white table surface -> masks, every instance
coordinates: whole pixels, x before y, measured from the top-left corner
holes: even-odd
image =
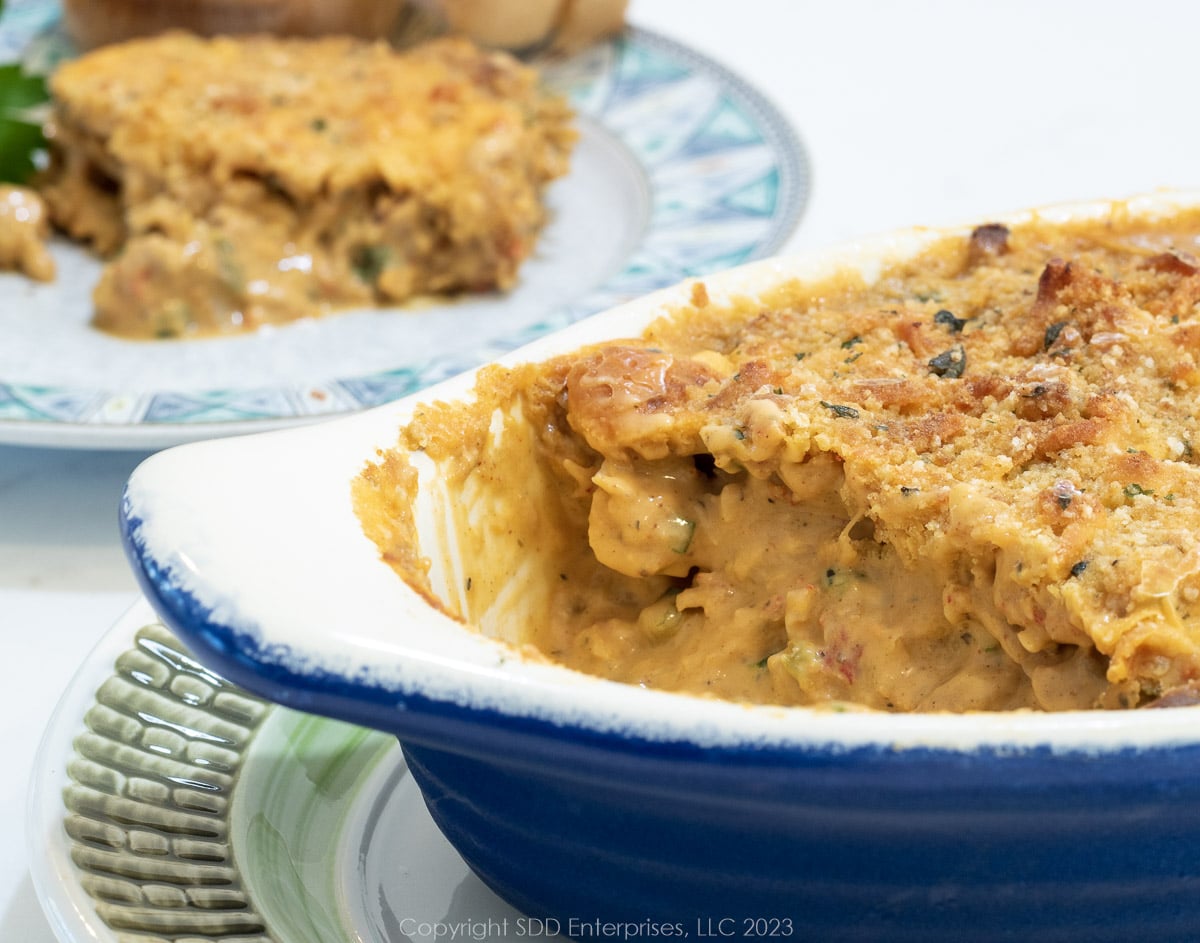
[[[631,0],[630,19],[716,58],[766,93],[792,119],[809,152],[814,182],[806,214],[785,252],[821,246],[900,226],[978,221],[997,213],[1059,201],[1126,196],[1162,187],[1200,187],[1200,123],[1195,116],[1195,42],[1200,33],[1200,5],[1168,0],[1011,0],[1003,4],[947,0],[896,2],[856,0]],[[0,688],[0,942],[51,943],[54,939],[30,884],[24,826],[27,784],[39,738],[59,695],[92,646],[138,595],[117,540],[117,505],[123,481],[143,454],[0,447],[0,629],[5,673]]]

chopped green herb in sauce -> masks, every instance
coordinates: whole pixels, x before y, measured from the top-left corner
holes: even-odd
[[[1044,336],[1044,349],[1048,349],[1055,343],[1061,332],[1067,325],[1067,321],[1061,321],[1050,325],[1046,329]]]
[[[848,418],[852,419],[857,418],[861,415],[856,408],[846,405],[829,403],[825,401],[820,401],[821,406],[833,412],[833,414],[839,418]]]
[[[961,333],[967,322],[963,319],[958,318],[950,311],[946,309],[942,309],[935,313],[934,319],[935,323],[942,325],[947,326],[952,333]]]
[[[931,373],[942,378],[955,379],[961,378],[966,367],[967,359],[965,350],[962,345],[957,345],[933,357],[928,363]]]
[[[386,267],[390,258],[390,252],[388,247],[380,245],[365,245],[357,248],[351,259],[351,265],[358,278],[365,283],[371,285],[375,284]]]

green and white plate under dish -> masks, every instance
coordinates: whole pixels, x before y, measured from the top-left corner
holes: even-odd
[[[232,337],[199,340],[127,341],[91,328],[91,293],[100,264],[80,248],[60,240],[51,246],[60,274],[50,285],[0,272],[0,442],[87,448],[147,448],[304,422],[382,404],[496,357],[579,319],[664,286],[775,253],[794,229],[806,203],[809,181],[805,152],[783,116],[755,90],[715,62],[659,35],[634,29],[566,59],[543,63],[543,74],[576,108],[581,136],[569,174],[548,190],[551,221],[512,292],[449,302],[353,311]],[[72,52],[60,29],[57,0],[7,0],[0,22],[0,62],[23,58],[31,69],[46,70]]]
[[[198,664],[159,622],[148,604],[142,601],[121,618],[87,659],[58,705],[39,749],[30,791],[29,839],[35,889],[54,932],[63,943],[396,943],[450,938],[498,941],[551,934],[522,917],[475,878],[432,823],[393,737],[272,705],[230,684]]]

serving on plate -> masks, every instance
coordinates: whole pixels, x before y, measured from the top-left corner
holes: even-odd
[[[567,97],[579,116],[580,138],[569,175],[547,193],[550,217],[535,255],[526,261],[518,284],[506,295],[461,299],[447,306],[351,311],[331,321],[306,322],[250,336],[153,346],[108,337],[87,326],[100,265],[80,250],[58,243],[50,247],[60,275],[54,284],[34,285],[15,275],[0,276],[0,437],[7,441],[88,447],[150,448],[190,439],[300,423],[380,404],[482,362],[586,315],[687,276],[768,254],[778,248],[798,219],[808,187],[805,157],[791,129],[768,102],[720,66],[663,38],[633,29],[545,66],[547,84]],[[56,5],[36,0],[5,9],[0,54],[53,63],[68,52],[56,31]]]
[[[394,733],[438,825],[483,880],[522,912],[559,921],[569,935],[583,935],[592,919],[658,929],[728,927],[757,938],[785,931],[820,939],[951,939],[969,930],[973,939],[1119,939],[1134,932],[1183,939],[1200,918],[1194,892],[1200,879],[1190,848],[1200,834],[1195,710],[947,713],[818,710],[681,695],[581,674],[488,637],[453,615],[467,586],[460,548],[473,540],[452,508],[476,509],[417,451],[405,457],[416,470],[394,495],[396,529],[418,537],[420,554],[431,562],[427,585],[401,580],[365,533],[351,501],[351,482],[396,445],[398,431],[433,402],[469,403],[478,374],[466,374],[416,396],[323,426],[184,447],[151,457],[129,480],[123,507],[124,534],[138,577],[161,617],[216,671],[270,700]],[[501,366],[535,363],[594,344],[638,336],[657,319],[698,300],[764,299],[789,282],[820,284],[847,270],[868,284],[952,234],[966,243],[970,230],[908,231],[805,257],[764,261],[657,293],[585,321],[501,359]],[[1160,214],[1197,205],[1195,194],[1164,194],[1131,201],[1060,208],[991,221],[1016,228],[1034,218],[1067,223]],[[502,542],[494,568],[516,591],[492,630],[512,632],[544,617],[528,574],[539,562]],[[469,527],[486,528],[493,518],[466,516]]]
[[[57,230],[93,249],[105,262],[92,296],[95,328],[131,340],[188,339],[253,331],[372,304],[394,306],[422,297],[432,304],[456,295],[510,290],[535,247],[547,216],[543,193],[551,180],[566,175],[577,135],[570,106],[541,82],[538,72],[503,52],[485,50],[462,38],[436,38],[403,50],[341,36],[304,39],[263,36],[206,38],[177,31],[99,49],[61,64],[49,78],[48,166],[32,180]]]

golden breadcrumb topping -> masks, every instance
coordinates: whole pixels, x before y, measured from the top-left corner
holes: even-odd
[[[885,710],[1068,709],[1187,702],[1200,672],[1200,347],[1200,211],[1140,219],[1117,204],[1106,219],[1076,224],[983,225],[890,268],[870,284],[851,272],[818,285],[788,284],[762,297],[717,304],[698,288],[690,305],[655,324],[640,338],[605,344],[542,364],[484,373],[475,406],[430,405],[403,433],[403,449],[424,449],[456,487],[483,494],[515,538],[474,544],[468,510],[459,519],[473,590],[464,595],[463,617],[496,625],[515,553],[549,609],[521,639],[568,666],[635,684],[743,700],[792,704],[849,703]],[[509,508],[498,496],[528,480],[535,469],[548,484]]]

